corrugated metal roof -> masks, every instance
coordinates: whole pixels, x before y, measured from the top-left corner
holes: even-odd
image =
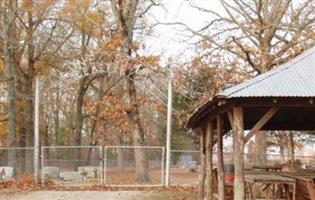
[[[233,87],[229,88],[218,94],[218,96],[222,96],[227,98],[246,97],[315,97],[315,47],[298,56],[287,63],[274,69],[242,83]]]
[[[226,98],[230,99],[235,98],[267,97],[315,97],[315,46],[290,61],[276,68],[233,87],[227,89],[217,95],[196,109],[187,122],[185,127],[191,128],[195,127],[198,120],[204,116],[208,109],[217,99]]]

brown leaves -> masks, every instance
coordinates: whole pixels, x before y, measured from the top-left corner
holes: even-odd
[[[103,53],[102,53],[105,58],[106,61],[109,62],[113,63],[113,65],[123,70],[136,68],[136,67],[140,66],[143,68],[149,68],[153,70],[159,70],[160,66],[159,65],[160,58],[157,56],[140,56],[137,54],[134,56],[130,56],[126,54],[126,51],[130,51],[128,50],[131,49],[131,51],[136,53],[136,52],[139,48],[140,44],[136,43],[135,42],[130,45],[132,46],[126,46],[130,44],[124,40],[126,39],[121,32],[118,32],[114,34],[101,46],[102,50]]]
[[[94,3],[90,0],[68,0],[63,8],[60,13],[60,16],[65,19],[65,20],[70,21],[75,24],[76,28],[80,30],[82,32],[90,34],[90,35],[97,34],[96,29],[96,27],[102,27],[102,26],[107,24],[106,18],[103,14],[92,9],[92,4]]]
[[[103,97],[101,101],[91,103],[86,106],[87,111],[92,115],[92,119],[95,120],[105,121],[107,123],[115,126],[122,133],[126,133],[129,129],[130,131],[130,126],[128,118],[126,112],[127,108],[122,100],[117,96],[108,95]],[[96,112],[97,108],[97,106],[100,112]]]
[[[5,189],[22,190],[36,190],[40,188],[40,185],[35,183],[32,177],[32,175],[28,174],[24,174],[20,175],[17,175],[16,180],[12,180],[4,181],[0,182],[0,191]]]

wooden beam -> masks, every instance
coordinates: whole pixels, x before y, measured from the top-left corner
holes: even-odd
[[[269,109],[260,120],[256,123],[250,131],[245,137],[245,143],[247,143],[255,134],[255,133],[261,129],[274,115],[277,111],[278,111],[279,107],[273,107]]]
[[[249,107],[270,107],[274,106],[289,107],[306,107],[313,108],[315,107],[314,98],[293,98],[289,97],[285,98],[286,97],[280,98],[276,98],[276,102],[274,98],[268,97],[264,98],[258,97],[256,98],[242,98],[234,99],[233,102],[237,105],[244,107],[242,108]],[[227,104],[230,103],[229,101]]]
[[[244,130],[243,111],[242,107],[234,107],[233,109],[234,125],[234,135],[235,133],[234,140],[234,160],[235,170],[234,191],[234,199],[237,200],[245,199],[245,191],[244,170],[245,172],[244,163]]]
[[[225,191],[224,175],[224,171],[223,152],[223,122],[222,115],[218,114],[217,117],[217,156],[218,164],[217,168],[218,174],[218,188],[219,200],[224,200],[225,196]]]
[[[213,198],[213,161],[212,157],[213,151],[213,125],[211,121],[209,122],[208,123],[206,129],[206,158],[207,174],[206,178],[207,188],[206,199],[208,200],[212,200]]]
[[[206,157],[205,152],[206,154],[205,147],[206,133],[206,129],[204,128],[202,128],[202,131],[200,135],[200,149],[201,165],[201,169],[199,179],[199,189],[198,198],[199,200],[203,200],[204,198],[205,185],[206,167]]]

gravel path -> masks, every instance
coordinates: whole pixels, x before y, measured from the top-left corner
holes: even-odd
[[[143,200],[150,199],[151,195],[147,192],[131,191],[126,191],[112,192],[108,191],[104,192],[94,191],[72,191],[70,192],[66,191],[38,191],[34,192],[30,192],[22,193],[24,192],[12,193],[0,193],[0,200]]]

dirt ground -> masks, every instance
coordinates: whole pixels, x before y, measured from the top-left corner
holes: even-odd
[[[154,196],[148,192],[132,191],[120,191],[114,192],[108,191],[104,192],[100,191],[36,191],[34,192],[24,192],[4,193],[0,193],[0,200],[140,200],[151,199],[150,196]]]
[[[188,190],[188,191],[179,190],[179,191],[173,190],[175,191],[165,191],[161,190],[155,191],[47,191],[42,190],[38,191],[30,191],[20,192],[22,191],[16,192],[0,191],[0,200],[193,200],[197,199],[197,194]]]
[[[172,168],[170,176],[171,178],[171,185],[192,186],[197,186],[198,182],[199,173],[197,172],[191,172],[184,168],[178,168],[180,167],[176,168]],[[129,170],[117,171],[113,170],[111,171],[109,170],[106,174],[106,183],[108,184],[125,185],[134,185],[135,183],[135,174],[134,170]],[[156,185],[161,184],[161,169],[151,169],[149,173],[151,182],[150,180],[149,184],[151,184]]]

